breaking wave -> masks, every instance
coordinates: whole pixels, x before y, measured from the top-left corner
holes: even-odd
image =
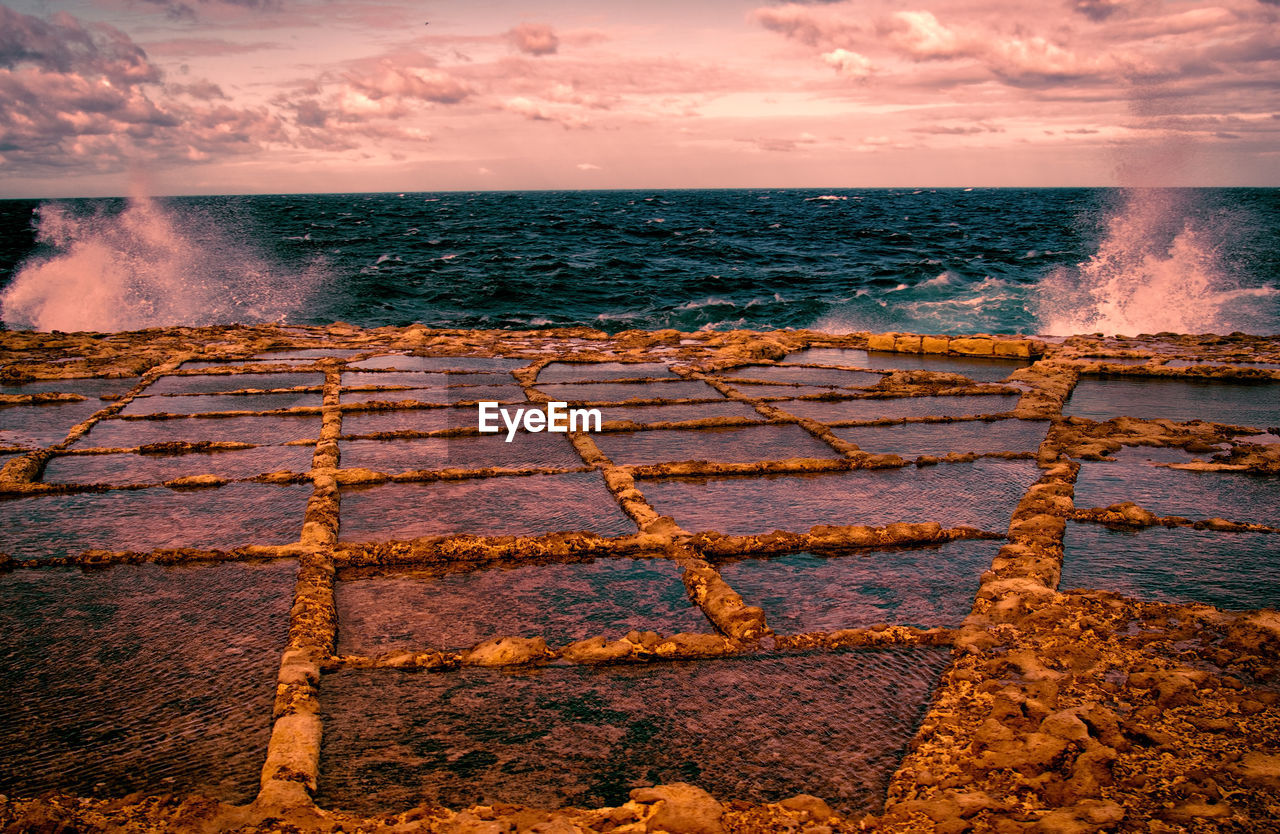
[[[1098,251],[1088,260],[1073,267],[1056,267],[1043,280],[1040,293],[1040,319],[1043,332],[1058,335],[1099,332],[1109,335],[1168,332],[1197,333],[1249,330],[1251,323],[1247,308],[1258,299],[1277,295],[1272,287],[1242,287],[1225,264],[1221,249],[1225,231],[1204,220],[1192,220],[1182,202],[1173,194],[1156,189],[1137,189],[1127,192],[1124,200],[1108,217]]]
[[[106,210],[100,203],[91,211],[74,203],[52,202],[39,206],[35,220],[39,249],[21,265],[0,298],[0,312],[7,327],[43,330],[130,330],[150,327],[281,321],[304,306],[321,279],[322,264],[317,260],[302,272],[283,270],[244,241],[247,235],[228,232],[236,224],[212,217],[194,207],[165,206],[144,195],[134,195],[117,211]]]

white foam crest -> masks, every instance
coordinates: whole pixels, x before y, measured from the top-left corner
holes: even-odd
[[[729,299],[712,296],[699,300],[691,300],[678,305],[675,309],[679,311],[687,311],[700,309],[708,307],[735,307],[739,306],[733,301]]]
[[[1055,270],[1042,283],[1040,316],[1043,332],[1061,335],[1101,332],[1107,335],[1170,332],[1192,333],[1227,332],[1238,328],[1227,308],[1234,299],[1275,292],[1267,289],[1241,289],[1235,286],[1221,265],[1213,234],[1185,217],[1168,197],[1152,190],[1134,190],[1110,217],[1098,252],[1084,264]]]
[[[131,196],[121,212],[84,214],[63,203],[46,203],[37,210],[37,240],[45,251],[24,262],[0,297],[0,313],[8,327],[69,331],[86,330],[111,331],[182,325],[193,326],[219,323],[281,321],[291,312],[300,309],[321,277],[318,263],[300,275],[279,270],[238,241],[203,212],[165,207],[144,195]]]

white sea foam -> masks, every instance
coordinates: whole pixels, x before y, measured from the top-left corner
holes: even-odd
[[[302,274],[284,272],[238,241],[244,237],[225,230],[202,213],[166,207],[141,194],[131,197],[122,211],[83,213],[64,203],[46,203],[37,210],[37,238],[42,250],[22,264],[0,298],[0,311],[8,327],[69,331],[84,330],[110,331],[162,326],[278,321],[302,307],[322,275],[319,262]]]
[[[1063,335],[1097,332],[1128,335],[1166,331],[1187,333],[1228,332],[1246,327],[1232,312],[1233,303],[1242,299],[1272,296],[1278,292],[1272,288],[1240,288],[1222,265],[1218,250],[1219,233],[1188,218],[1184,208],[1167,193],[1157,189],[1135,189],[1109,218],[1097,254],[1073,268],[1059,268],[1043,280],[1039,315],[1044,332]]]
[[[738,306],[733,300],[713,296],[698,300],[691,300],[679,305],[674,309],[683,311],[694,310],[710,307],[736,307]]]

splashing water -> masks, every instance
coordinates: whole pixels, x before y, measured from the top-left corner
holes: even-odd
[[[198,210],[162,205],[144,195],[133,195],[120,212],[78,210],[73,204],[47,203],[37,209],[37,240],[47,251],[26,260],[0,298],[0,309],[6,326],[42,330],[81,330],[114,331],[151,327],[246,322],[282,321],[289,313],[301,309],[319,281],[322,264],[314,263],[301,273],[284,272],[222,230],[218,222]]]
[[[1276,294],[1274,288],[1238,288],[1222,265],[1214,233],[1188,218],[1178,199],[1157,189],[1129,190],[1123,203],[1108,218],[1105,233],[1096,255],[1073,268],[1059,266],[1043,279],[1040,313],[1042,332],[1058,335],[1099,332],[1111,335],[1169,331],[1186,333],[1225,332],[1243,328],[1231,306],[1236,302]]]

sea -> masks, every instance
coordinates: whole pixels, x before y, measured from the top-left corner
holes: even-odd
[[[611,333],[634,328],[696,330],[805,328],[834,333],[895,330],[932,333],[1135,334],[1164,332],[1280,334],[1280,189],[788,189],[317,194],[0,201],[0,316],[6,329],[119,331],[161,326],[275,322],[318,325],[338,321],[369,327],[420,322],[431,327],[529,329],[588,325]]]

